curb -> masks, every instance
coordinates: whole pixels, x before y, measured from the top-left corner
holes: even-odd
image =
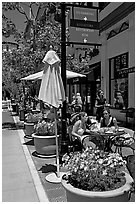
[[[37,194],[40,202],[49,202],[48,196],[47,195],[44,189],[39,176],[33,161],[30,154],[28,149],[27,147],[22,145],[23,150],[26,158],[27,163],[29,167],[30,171],[34,184],[34,185],[36,189]],[[25,143],[24,136],[24,131],[22,130],[17,130],[20,138],[21,144]],[[18,117],[14,116],[13,117],[15,124],[18,122],[17,118]]]

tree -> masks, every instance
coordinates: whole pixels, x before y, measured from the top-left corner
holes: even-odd
[[[27,14],[22,5],[23,3],[19,2],[13,3],[10,2],[2,4],[2,17],[3,23],[2,32],[3,36],[8,37],[11,35],[14,36],[15,40],[21,45],[19,49],[14,50],[7,52],[3,52],[3,66],[2,75],[3,73],[2,81],[3,89],[10,91],[14,95],[16,89],[19,84],[17,83],[18,79],[25,76],[38,71],[45,54],[48,50],[50,45],[54,45],[54,49],[58,52],[60,49],[60,24],[54,20],[54,16],[53,15],[56,10],[58,3],[54,4],[55,3],[43,3],[39,2],[39,3],[32,2],[28,4],[30,11],[30,15]],[[17,31],[16,26],[11,20],[6,17],[6,13],[10,10],[14,11],[16,10],[22,15],[24,15],[26,19],[26,27],[24,32],[20,33]],[[35,17],[33,9],[37,10]],[[6,74],[8,77],[6,78]]]
[[[60,4],[59,2],[6,2],[2,2],[2,33],[4,37],[14,36],[15,41],[20,45],[20,48],[7,53],[3,52],[3,65],[2,72],[3,70],[3,75],[2,81],[4,85],[3,87],[10,90],[11,94],[19,86],[17,82],[19,78],[21,78],[25,76],[39,71],[42,66],[42,60],[45,54],[49,50],[49,46],[53,45],[54,49],[60,57],[61,49],[61,42],[60,44],[61,37]],[[10,19],[7,16],[8,11],[16,11],[22,15],[23,15],[26,20],[26,26],[24,32],[19,32],[16,27],[15,23]],[[67,69],[72,71],[81,72],[82,68],[86,66],[87,68],[87,63],[82,62],[80,63],[70,58],[67,61]],[[29,13],[25,10],[24,6],[27,6],[29,9]],[[7,79],[3,76],[5,76],[11,73]],[[66,36],[70,34],[66,30]]]

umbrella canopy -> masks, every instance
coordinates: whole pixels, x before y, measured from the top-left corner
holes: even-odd
[[[23,78],[20,79],[22,80],[33,80],[42,79],[43,73],[43,71],[39,71],[41,72],[38,72],[34,74],[32,74]],[[76,72],[75,72],[67,70],[66,69],[66,73],[67,79],[78,77],[85,77],[87,76]]]
[[[48,104],[56,108],[58,108],[61,103],[65,100],[65,93],[61,76],[60,72],[59,65],[60,60],[56,54],[55,51],[51,50],[47,52],[47,53],[43,60],[44,64],[45,62],[44,71],[42,77],[41,85],[38,98]]]

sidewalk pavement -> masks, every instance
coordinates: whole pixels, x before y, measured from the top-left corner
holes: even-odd
[[[38,176],[37,181],[37,183],[34,182],[28,163],[29,159],[30,161],[29,155],[26,159],[25,153],[20,139],[20,133],[17,129],[14,123],[14,121],[9,111],[7,111],[2,112],[2,124],[4,129],[2,131],[2,201],[5,202],[33,202],[48,201],[48,199]],[[39,188],[40,194],[38,193],[37,188]],[[36,176],[35,169],[34,171],[34,172]]]
[[[35,153],[35,149],[33,139],[28,139],[24,137],[25,135],[23,128],[23,123],[19,121],[18,115],[12,117],[12,113],[8,111],[4,111],[2,114],[2,123],[3,127],[2,134],[2,201],[5,202],[67,202],[66,197],[65,191],[61,184],[62,183],[57,184],[46,182],[45,177],[51,172],[56,171],[56,158],[43,158],[37,157]],[[134,202],[134,195],[132,195],[130,202]]]
[[[2,133],[2,201],[5,202],[66,202],[66,196],[65,191],[61,184],[62,183],[57,184],[46,182],[45,177],[51,172],[56,171],[56,158],[40,158],[35,155],[35,149],[33,139],[29,139],[25,138],[25,134],[23,128],[23,122],[19,122],[19,117],[12,114],[12,113],[5,109],[2,113],[2,128],[3,126]]]

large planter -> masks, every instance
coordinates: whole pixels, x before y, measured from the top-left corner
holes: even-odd
[[[62,184],[66,191],[67,198],[67,202],[128,202],[129,200],[129,192],[131,188],[131,183],[133,183],[133,179],[132,178],[129,174],[125,173],[126,181],[126,183],[121,187],[115,190],[100,192],[87,191],[79,189],[74,187],[69,183],[67,183],[67,181],[62,178]]]
[[[26,110],[22,109],[20,111],[20,121],[25,121],[25,111]]]
[[[12,111],[18,113],[18,104],[12,104]]]
[[[47,156],[47,157],[51,156],[55,156],[56,154],[56,137],[55,135],[51,136],[41,136],[34,134],[32,134],[33,139],[34,137],[34,142],[36,153],[40,156]],[[59,139],[59,134],[58,137]]]
[[[32,138],[32,134],[34,133],[34,123],[26,123],[28,122],[24,123],[25,127],[25,136],[31,138]]]

